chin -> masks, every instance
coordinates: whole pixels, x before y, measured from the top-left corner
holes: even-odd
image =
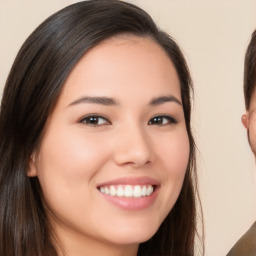
[[[139,228],[135,228],[127,230],[127,228],[119,231],[114,234],[110,235],[113,242],[120,244],[139,244],[147,241],[154,236],[155,233],[157,232],[158,228],[149,227],[145,228],[141,228],[137,227]]]

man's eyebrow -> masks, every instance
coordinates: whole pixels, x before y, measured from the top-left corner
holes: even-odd
[[[109,106],[114,105],[118,105],[117,101],[115,99],[107,97],[94,97],[84,96],[70,103],[68,106],[71,106],[83,103],[88,103],[104,105]]]
[[[175,102],[180,105],[182,106],[182,105],[181,101],[174,96],[170,95],[171,96],[162,96],[155,98],[151,100],[149,105],[158,105],[168,102]]]

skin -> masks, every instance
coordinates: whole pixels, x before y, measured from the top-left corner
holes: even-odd
[[[38,176],[45,199],[48,205],[48,217],[55,230],[59,242],[69,256],[94,255],[114,256],[119,255],[136,255],[139,244],[152,237],[175,203],[181,190],[189,158],[189,142],[185,123],[180,90],[179,80],[173,64],[162,48],[150,39],[131,36],[120,36],[105,41],[86,53],[70,74],[65,84],[56,106],[47,123],[40,148],[33,155],[28,176]],[[136,210],[128,210],[115,205],[108,201],[98,189],[98,185],[120,178],[137,178],[148,177],[156,180],[158,184],[155,199],[147,208]],[[108,97],[107,101],[92,100],[87,97]],[[94,114],[94,123],[90,122],[88,115]],[[63,255],[60,249],[58,255]],[[159,117],[156,122],[155,116]]]
[[[255,156],[256,156],[256,92],[254,89],[251,100],[249,108],[246,113],[242,116],[242,122],[244,126],[247,130],[248,132],[248,136],[249,142],[251,149]]]

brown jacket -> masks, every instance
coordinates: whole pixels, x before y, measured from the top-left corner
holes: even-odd
[[[227,255],[228,256],[256,256],[256,221],[251,227],[237,242],[232,248]]]

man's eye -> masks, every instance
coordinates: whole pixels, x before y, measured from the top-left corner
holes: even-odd
[[[157,116],[153,117],[153,118],[149,120],[148,124],[151,125],[155,125],[162,126],[166,125],[175,124],[177,123],[177,120],[174,118],[170,116]]]
[[[92,116],[87,116],[82,119],[81,119],[80,123],[83,123],[87,125],[94,126],[98,126],[107,125],[111,123],[105,118],[101,116],[91,115]]]

